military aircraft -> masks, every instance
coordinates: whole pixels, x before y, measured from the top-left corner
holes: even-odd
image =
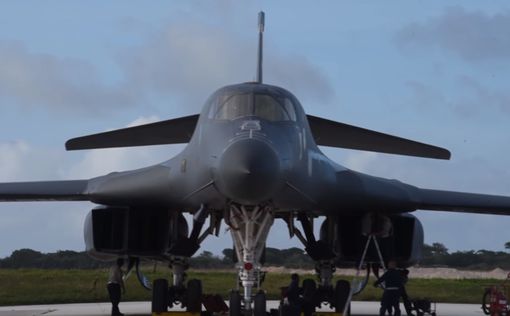
[[[262,268],[266,239],[275,219],[283,219],[287,224],[291,236],[297,236],[316,265],[319,283],[318,288],[312,279],[302,283],[306,293],[318,298],[310,308],[326,300],[338,310],[344,309],[345,281],[332,285],[332,273],[337,265],[347,263],[358,264],[362,255],[369,264],[394,258],[404,267],[419,259],[423,242],[423,230],[419,220],[411,214],[416,209],[495,214],[510,214],[510,197],[422,189],[399,181],[376,177],[350,170],[332,161],[322,153],[318,145],[438,159],[450,159],[450,152],[442,148],[306,114],[295,96],[283,88],[263,83],[262,57],[264,17],[262,11],[259,15],[259,37],[256,81],[226,86],[214,92],[206,102],[200,114],[75,138],[66,143],[67,150],[72,150],[187,143],[183,151],[176,156],[160,164],[136,170],[117,172],[86,180],[0,183],[0,201],[90,201],[99,205],[88,214],[85,223],[86,250],[93,256],[100,259],[124,258],[157,260],[169,263],[173,270],[173,281],[171,287],[164,278],[153,282],[153,311],[164,311],[175,302],[181,302],[190,312],[200,311],[202,290],[200,280],[189,280],[185,285],[185,274],[189,258],[198,250],[204,238],[219,232],[221,223],[225,223],[231,232],[238,269],[238,288],[230,293],[230,314],[237,316],[244,312],[258,316],[266,313],[266,299],[261,287],[264,274]],[[314,235],[313,218],[323,218],[319,236]],[[193,214],[193,224],[189,228],[183,213]],[[380,242],[368,248],[367,243],[373,236]],[[296,220],[300,222],[301,229],[295,226]]]

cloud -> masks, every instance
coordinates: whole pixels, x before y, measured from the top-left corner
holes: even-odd
[[[15,179],[17,175],[19,175],[23,166],[22,157],[26,156],[30,152],[30,148],[26,143],[21,141],[16,142],[0,144],[0,178],[3,181],[7,181],[13,179]]]
[[[195,21],[170,24],[159,30],[147,35],[145,42],[138,46],[125,50],[119,54],[119,62],[133,88],[152,93],[156,93],[176,99],[182,107],[198,110],[208,96],[214,89],[229,84],[252,81],[255,75],[256,47],[255,35],[250,42],[228,30]],[[329,101],[334,97],[334,90],[324,74],[304,57],[266,50],[264,73],[265,82],[284,85],[291,90],[320,101]]]
[[[184,21],[175,22],[154,30],[133,19],[121,23],[132,25],[140,39],[137,46],[114,47],[111,58],[117,63],[120,79],[109,83],[108,74],[99,72],[96,64],[83,59],[65,58],[50,54],[34,52],[18,41],[0,41],[0,96],[24,107],[35,108],[45,107],[53,111],[87,114],[108,113],[119,108],[140,106],[147,101],[165,97],[167,104],[177,104],[177,110],[187,109],[182,113],[197,112],[206,99],[214,90],[224,85],[254,80],[256,53],[256,35],[248,41],[229,28],[209,25],[191,18]],[[324,74],[304,57],[293,53],[288,54],[268,48],[265,58],[265,82],[284,85],[301,96],[323,103],[330,101],[334,96],[334,90]]]
[[[506,11],[496,14],[488,14],[481,11],[468,11],[460,7],[448,7],[441,16],[431,18],[424,22],[420,23],[413,23],[406,26],[397,33],[395,39],[397,44],[402,48],[406,48],[410,47],[419,49],[435,47],[444,50],[452,52],[467,61],[500,60],[510,60],[510,38],[507,33],[510,28],[510,11]]]
[[[14,250],[22,248],[30,248],[45,251],[53,251],[67,249],[83,249],[83,223],[86,212],[93,207],[91,203],[80,202],[76,203],[63,202],[21,203],[9,203],[1,202],[0,207],[1,220],[0,225],[0,239],[5,241],[0,249],[0,258],[8,255]],[[61,150],[55,150],[37,147],[22,140],[5,143],[0,143],[0,182],[19,181],[57,180],[62,178],[59,173],[71,164],[70,157],[64,155]]]
[[[59,169],[65,165],[65,158],[62,151],[54,150],[50,148],[44,148],[36,147],[22,140],[18,140],[12,142],[0,143],[0,182],[15,181],[34,181],[44,179],[50,179],[59,178]]]
[[[349,151],[346,156],[346,159],[342,160],[342,163],[347,167],[354,170],[358,171],[363,172],[367,170],[374,165],[378,159],[380,155],[375,152],[361,151]]]
[[[20,105],[27,107],[39,107],[43,106],[56,111],[77,111],[90,114],[104,111],[110,108],[132,106],[136,98],[129,89],[125,89],[122,83],[110,85],[104,83],[97,72],[95,66],[85,61],[76,59],[62,58],[52,55],[32,52],[19,41],[0,41],[0,96],[11,98]]]

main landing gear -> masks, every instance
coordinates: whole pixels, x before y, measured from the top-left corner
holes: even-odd
[[[173,282],[170,287],[166,279],[158,279],[154,281],[153,287],[152,312],[159,313],[165,312],[175,304],[181,304],[181,306],[186,308],[186,311],[193,313],[200,313],[202,305],[202,284],[200,280],[196,279],[191,279],[185,284],[186,276],[185,271],[188,267],[187,258],[176,258],[178,257],[172,259],[171,264],[173,271]]]
[[[308,279],[303,281],[303,311],[305,315],[310,315],[323,304],[328,304],[338,312],[348,316],[350,312],[350,304],[352,296],[362,291],[368,282],[370,273],[372,269],[376,275],[379,267],[386,268],[377,237],[386,238],[392,235],[393,231],[391,220],[386,216],[373,213],[369,213],[364,216],[362,223],[362,233],[367,239],[358,264],[356,276],[351,283],[344,280],[338,280],[334,286],[332,281],[335,268],[335,259],[341,250],[338,238],[338,225],[334,225],[338,219],[333,216],[328,216],[321,227],[320,239],[316,240],[313,229],[313,218],[300,213],[297,218],[302,227],[302,232],[294,226],[294,215],[286,219],[291,237],[296,235],[303,244],[307,252],[316,264],[316,271],[319,283],[317,287],[314,280]],[[372,242],[377,254],[378,263],[374,262],[367,262],[367,253]],[[365,277],[360,276],[362,270],[366,270]]]
[[[305,279],[302,284],[303,292],[303,302],[302,311],[305,316],[311,315],[319,307],[323,304],[327,304],[337,312],[342,313],[344,309],[349,310],[347,301],[350,291],[350,282],[343,280],[338,280],[333,286],[333,275],[335,271],[335,267],[334,260],[336,256],[334,247],[335,241],[330,238],[322,238],[323,233],[321,231],[321,239],[316,240],[313,230],[313,217],[309,217],[300,213],[296,219],[301,223],[302,233],[294,224],[294,215],[286,219],[291,237],[295,235],[301,241],[310,257],[315,261],[315,269],[318,280],[318,284],[312,279]],[[328,236],[336,236],[335,230],[334,220],[327,219],[324,227],[325,231],[324,234]]]
[[[152,313],[159,313],[166,312],[169,307],[179,304],[189,312],[194,313],[200,313],[202,306],[202,284],[200,280],[196,279],[191,279],[186,282],[186,271],[189,267],[189,259],[198,249],[203,240],[210,234],[218,235],[220,229],[221,217],[217,214],[209,213],[206,207],[203,206],[194,214],[192,230],[188,237],[187,230],[185,234],[182,234],[182,227],[173,227],[170,232],[181,232],[181,236],[173,236],[169,239],[176,241],[171,243],[166,251],[169,255],[170,262],[169,267],[172,268],[173,276],[172,284],[169,286],[168,280],[164,279],[158,279],[154,281],[152,289],[153,293],[152,304]],[[205,231],[201,233],[203,226],[208,216],[210,219],[209,226]],[[185,222],[173,220],[171,222],[181,226],[186,224]]]

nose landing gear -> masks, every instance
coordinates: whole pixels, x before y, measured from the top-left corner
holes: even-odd
[[[266,316],[266,298],[265,293],[261,289],[261,284],[264,279],[264,272],[260,269],[262,268],[261,259],[269,231],[274,219],[274,215],[270,206],[248,206],[231,204],[225,219],[230,228],[235,247],[239,270],[238,279],[243,291],[242,298],[238,289],[231,292],[230,299],[230,316],[239,316],[244,312],[245,315]],[[254,296],[253,289],[258,289],[258,291]]]

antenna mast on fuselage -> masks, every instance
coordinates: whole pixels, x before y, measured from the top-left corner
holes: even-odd
[[[256,82],[258,83],[262,83],[263,77],[262,63],[263,59],[263,36],[265,21],[264,23],[265,17],[264,11],[260,11],[258,15],[259,36],[258,49],[257,70],[257,77]]]

